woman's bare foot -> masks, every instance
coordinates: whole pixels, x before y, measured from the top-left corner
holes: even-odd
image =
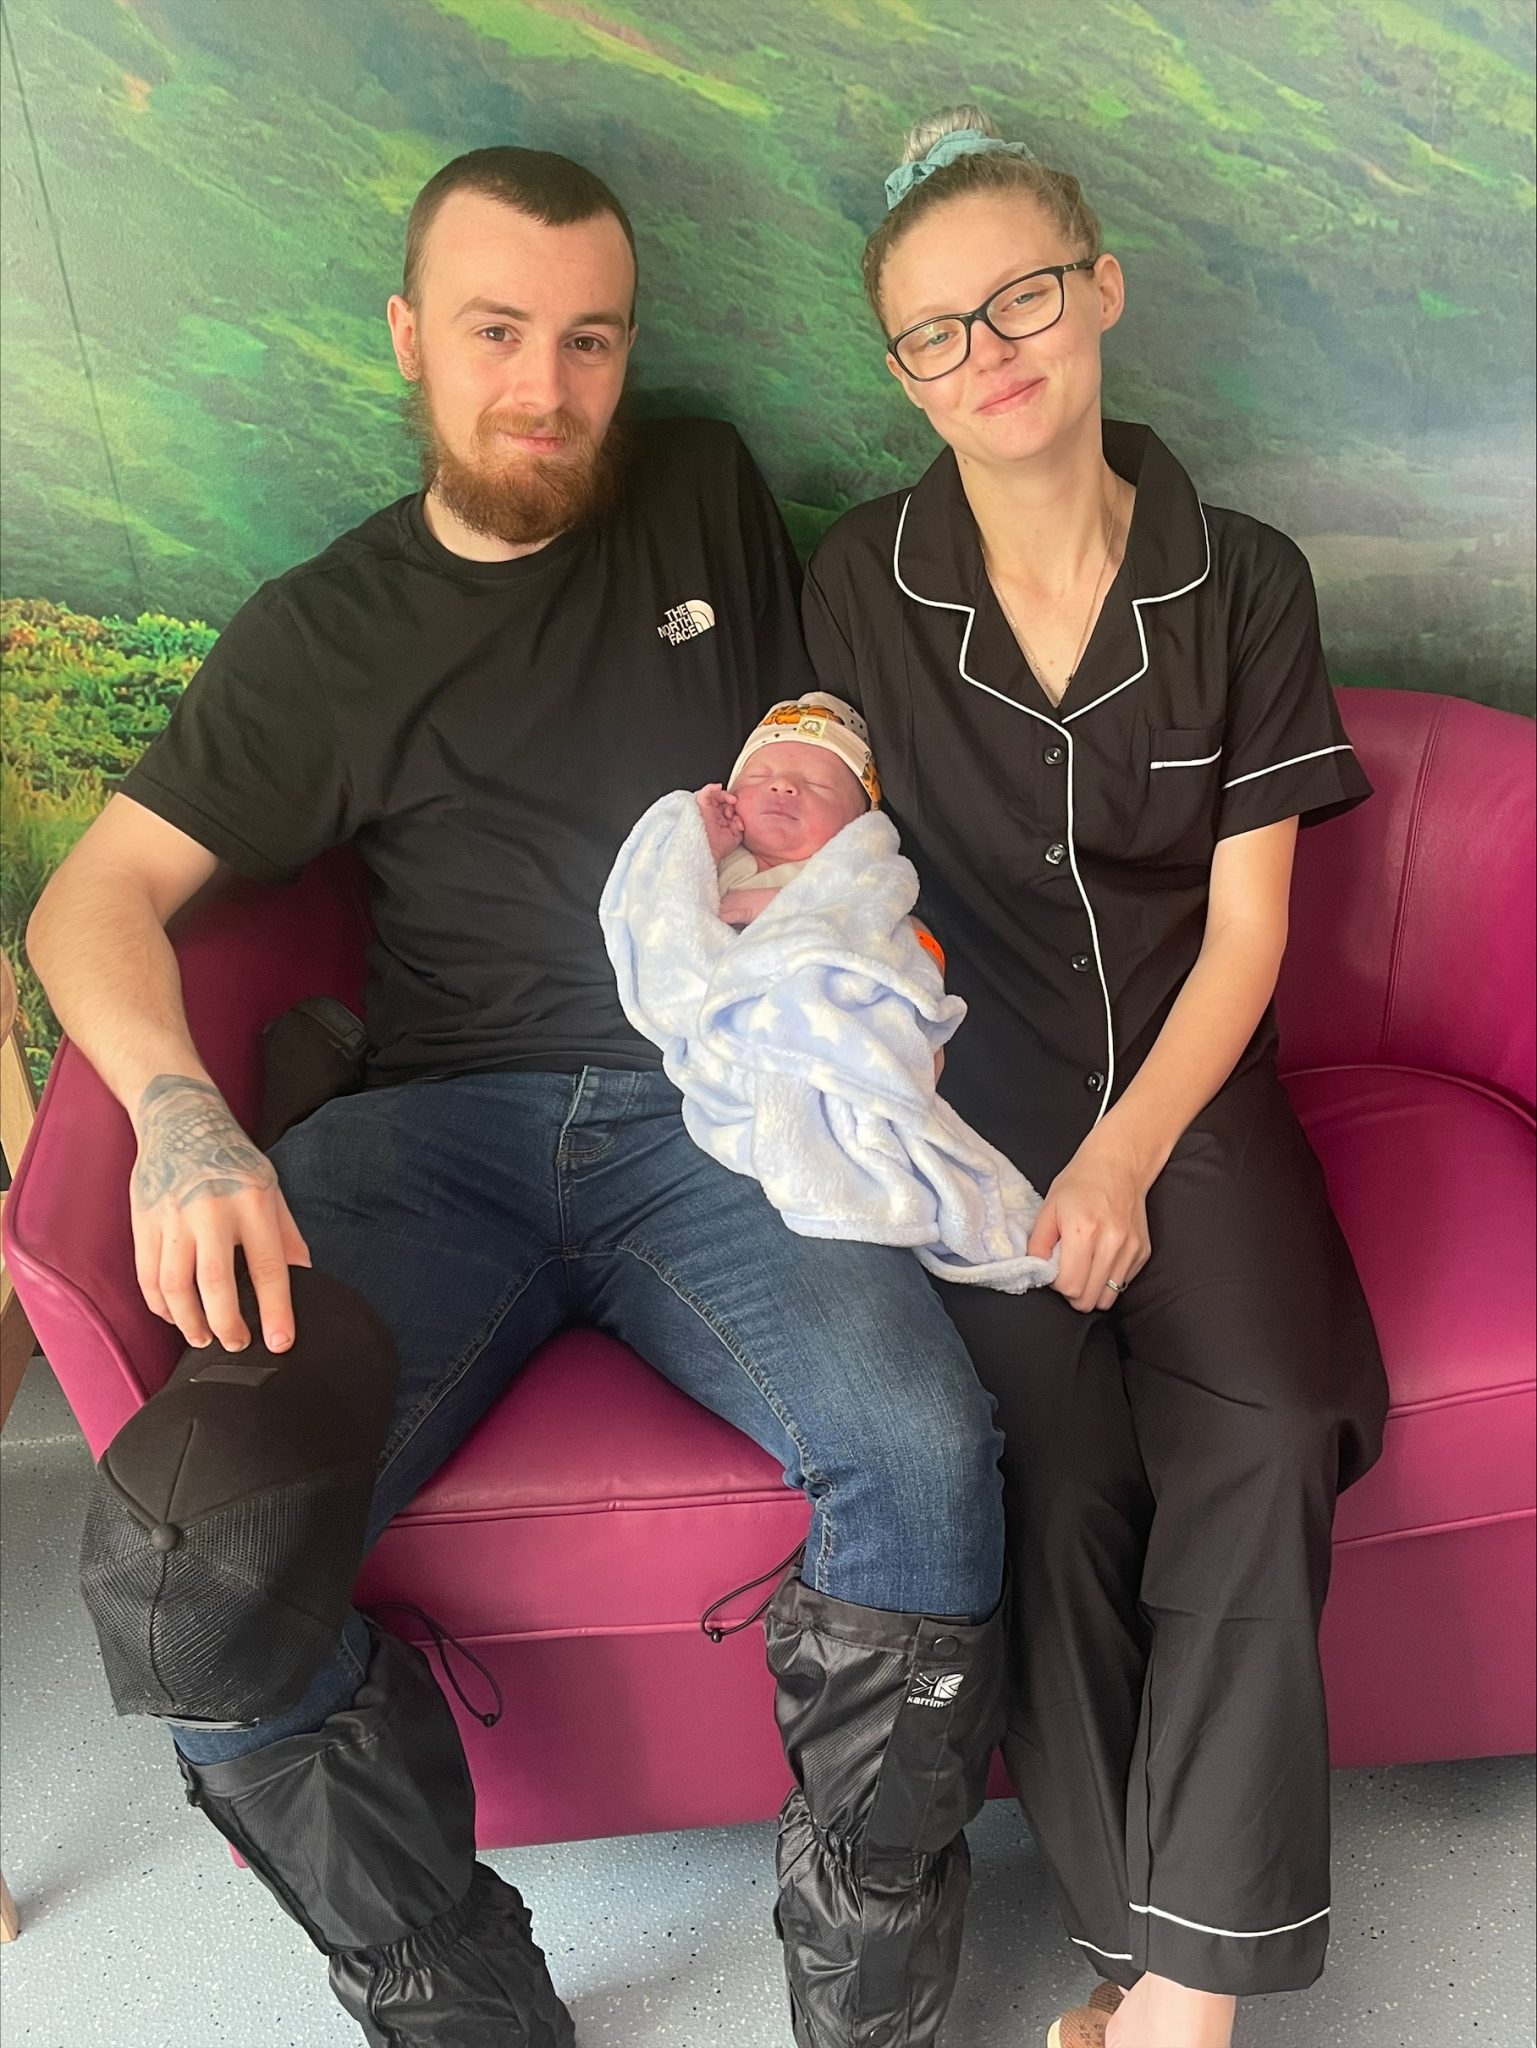
[[[1140,1978],[1108,2022],[1105,2048],[1231,2048],[1236,2006],[1234,1997],[1193,1990],[1150,1973]]]

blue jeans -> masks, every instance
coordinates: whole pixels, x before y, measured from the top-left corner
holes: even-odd
[[[798,1237],[786,1227],[757,1184],[709,1160],[685,1133],[677,1091],[660,1073],[588,1068],[576,1075],[518,1071],[403,1085],[335,1099],[280,1140],[273,1163],[316,1266],[356,1287],[392,1329],[401,1359],[397,1403],[372,1502],[370,1544],[486,1414],[537,1347],[568,1322],[592,1324],[629,1344],[670,1380],[772,1453],[814,1506],[803,1576],[817,1590],[859,1606],[979,1621],[997,1605],[1002,1574],[1001,1436],[967,1353],[917,1261],[908,1250]],[[356,1610],[301,1701],[282,1715],[236,1732],[177,1728],[177,1746],[192,1763],[221,1762],[315,1728],[354,1699],[370,1653],[365,1625]]]

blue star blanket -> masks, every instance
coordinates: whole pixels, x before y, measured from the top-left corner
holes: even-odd
[[[654,803],[628,836],[604,888],[599,915],[626,1016],[662,1053],[665,1072],[682,1093],[684,1125],[701,1150],[733,1171],[757,1179],[790,1228],[801,1234],[911,1247],[926,1268],[945,1279],[1018,1292],[1051,1282],[1058,1262],[1028,1256],[1025,1245],[1042,1200],[1011,1162],[974,1132],[935,1091],[934,1058],[966,1014],[910,922],[919,884],[888,817],[872,810],[839,832],[743,931],[721,922],[716,868],[694,796],[681,790]]]

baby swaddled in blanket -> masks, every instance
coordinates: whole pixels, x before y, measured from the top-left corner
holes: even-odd
[[[626,1016],[662,1050],[665,1071],[684,1096],[683,1121],[699,1147],[733,1170],[757,1178],[788,1225],[801,1234],[907,1246],[938,1276],[1018,1292],[1052,1281],[1057,1265],[1025,1251],[1041,1198],[1012,1164],[966,1125],[936,1091],[941,1049],[966,1013],[963,1001],[945,993],[940,947],[913,915],[919,881],[879,803],[879,784],[863,719],[839,699],[816,693],[774,707],[749,737],[726,784],[665,795],[644,814],[622,847],[600,901],[600,918]]]

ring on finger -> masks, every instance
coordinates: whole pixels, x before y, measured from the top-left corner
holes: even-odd
[[[1118,1295],[1124,1292],[1129,1282],[1119,1281],[1108,1278],[1105,1284],[1108,1289]]]

